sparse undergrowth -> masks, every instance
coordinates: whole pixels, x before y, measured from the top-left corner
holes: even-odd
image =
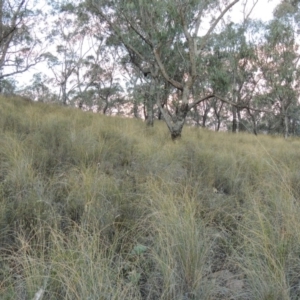
[[[31,299],[40,292],[40,299],[244,299],[300,299],[300,223],[299,218],[300,172],[300,141],[296,139],[286,141],[278,137],[260,136],[241,134],[216,133],[194,128],[186,128],[180,141],[171,142],[164,124],[157,123],[154,128],[147,128],[138,120],[107,117],[57,106],[0,98],[0,274],[0,299]]]

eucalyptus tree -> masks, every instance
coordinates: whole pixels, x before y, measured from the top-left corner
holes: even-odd
[[[9,77],[5,79],[2,79],[1,84],[1,93],[6,96],[9,96],[14,95],[17,89],[17,84],[13,77]]]
[[[135,63],[135,62],[132,58],[131,53],[127,53],[122,50],[122,56],[120,60],[120,72],[125,73],[124,79],[126,83],[126,94],[127,100],[131,103],[132,107],[129,111],[137,118],[141,117],[141,113],[143,115],[142,117],[146,122],[147,126],[153,126],[154,122],[154,108],[155,98],[157,95],[156,83],[151,76],[148,76],[148,70],[141,69],[140,65]],[[116,47],[120,47],[119,41],[114,41]]]
[[[214,97],[210,90],[205,91],[201,98],[193,99],[192,94],[192,89],[199,75],[202,71],[202,56],[206,45],[211,35],[225,15],[239,0],[226,1],[220,0],[207,0],[203,1],[189,0],[167,0],[159,1],[131,0],[125,1],[117,0],[113,1],[105,0],[85,0],[85,6],[92,15],[98,19],[100,23],[105,23],[110,35],[119,41],[131,57],[131,61],[155,81],[161,76],[165,82],[171,85],[177,95],[177,99],[173,101],[174,109],[167,111],[159,99],[156,103],[170,131],[172,139],[180,137],[188,112],[200,102]],[[210,26],[203,35],[199,37],[200,30],[206,21],[210,21]]]
[[[58,101],[57,97],[53,91],[47,84],[49,80],[48,76],[44,74],[41,72],[33,74],[31,81],[30,82],[30,83],[18,91],[21,95],[36,101],[43,102],[56,102]]]
[[[124,91],[120,79],[118,59],[116,53],[111,51],[112,50],[104,46],[105,41],[101,38],[99,39],[95,36],[93,36],[90,41],[92,45],[90,54],[80,60],[80,65],[78,62],[75,72],[76,73],[77,89],[73,99],[76,101],[79,108],[89,108],[105,114],[112,112],[114,106],[120,103],[124,103]]]
[[[265,37],[266,42],[261,48],[260,65],[265,84],[265,97],[268,101],[268,105],[274,110],[273,123],[272,128],[279,131],[286,137],[289,135],[289,120],[292,108],[297,106],[297,102],[300,94],[300,71],[298,66],[299,56],[297,52],[298,47],[295,34],[294,25],[289,15],[283,15],[276,18],[267,25]]]
[[[105,114],[109,112],[113,106],[124,102],[124,98],[122,94],[123,90],[117,78],[118,69],[117,62],[117,55],[111,48],[106,45],[106,37],[103,31],[102,24],[93,22],[79,7],[80,1],[73,1],[70,3],[66,1],[57,2],[48,2],[51,8],[52,20],[52,26],[50,31],[49,38],[53,46],[49,50],[47,57],[48,68],[52,73],[49,77],[48,84],[55,86],[59,101],[65,105],[72,104],[81,109],[97,111]]]
[[[252,102],[260,78],[257,76],[256,49],[255,41],[252,41],[247,37],[248,33],[257,28],[257,23],[248,21],[241,24],[229,23],[220,34],[214,34],[211,44],[212,49],[211,54],[207,57],[208,65],[208,75],[211,87],[215,94],[220,95],[231,100],[229,104],[225,104],[229,109],[232,120],[231,127],[233,133],[244,129],[245,123],[244,119],[247,113],[254,117],[254,112],[256,110],[251,107],[258,106]],[[219,118],[220,111],[215,108],[215,113],[217,113]],[[253,132],[256,133],[255,127]]]
[[[142,117],[146,122],[147,126],[154,126],[154,105],[153,105],[155,94],[155,85],[150,81],[145,80],[142,76],[138,76],[128,85],[127,93],[128,91],[128,98],[132,103],[132,112],[135,118],[139,118]]]
[[[214,119],[215,117],[214,123],[214,127],[215,131],[219,131],[221,127],[221,124],[224,118],[223,114],[222,113],[223,108],[224,104],[224,102],[220,102],[215,100],[216,101],[213,101],[212,105],[214,113]]]
[[[51,83],[59,88],[59,100],[65,105],[69,103],[73,95],[77,93],[77,90],[80,83],[78,82],[79,70],[84,67],[84,61],[90,52],[90,48],[87,43],[87,41],[89,34],[86,29],[81,27],[81,24],[77,22],[69,11],[58,11],[53,22],[53,27],[51,33],[51,38],[55,46],[52,52],[47,54],[47,59],[48,67],[52,72],[53,75]]]
[[[40,38],[44,35],[42,32],[43,28],[37,28],[43,26],[44,22],[44,15],[41,10],[35,8],[37,2],[30,0],[0,0],[0,93],[1,91],[1,81],[5,85],[4,79],[20,74],[25,72],[38,63],[45,59],[43,55],[45,49],[42,47]],[[38,30],[40,34],[36,34]]]

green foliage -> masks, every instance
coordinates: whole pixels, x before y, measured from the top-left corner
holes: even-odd
[[[39,289],[45,290],[43,299],[181,299],[299,299],[300,242],[299,205],[297,200],[300,196],[299,177],[299,139],[286,140],[276,137],[215,133],[194,128],[185,128],[184,137],[175,143],[168,139],[167,129],[159,122],[155,128],[141,129],[141,121],[101,116],[63,107],[25,101],[20,98],[0,98],[0,137],[0,299],[18,299],[20,285],[31,300]]]

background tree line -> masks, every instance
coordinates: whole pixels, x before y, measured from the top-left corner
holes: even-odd
[[[299,11],[298,1],[282,0],[273,12],[273,19],[265,22],[251,18],[251,11],[258,1],[236,0],[167,0],[157,1],[135,0],[93,0],[61,1],[40,3],[29,0],[0,0],[0,93],[5,94],[17,93],[38,101],[56,102],[110,115],[123,115],[146,119],[147,126],[153,126],[155,120],[164,120],[174,140],[181,136],[182,128],[186,124],[218,130],[243,131],[258,133],[278,133],[287,136],[300,134],[299,103]],[[237,4],[244,8],[239,23],[234,22],[227,16]],[[33,79],[22,87],[17,81],[30,69]]]

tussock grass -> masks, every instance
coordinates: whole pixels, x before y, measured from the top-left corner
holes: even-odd
[[[33,299],[38,291],[42,293],[42,299],[241,299],[300,299],[300,224],[299,220],[300,174],[299,139],[286,140],[276,137],[221,133],[186,127],[181,140],[172,143],[165,124],[157,122],[153,128],[147,128],[140,120],[107,117],[59,106],[29,102],[18,98],[0,99],[0,299]]]

